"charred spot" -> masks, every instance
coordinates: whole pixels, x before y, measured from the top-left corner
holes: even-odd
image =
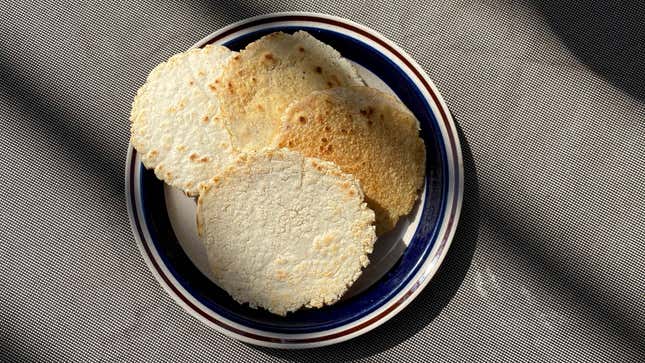
[[[324,129],[324,131],[329,132],[331,131],[331,128],[329,126],[325,126]]]
[[[322,68],[320,66],[316,66],[315,68],[315,72],[320,74],[321,72],[322,74]]]
[[[373,114],[374,110],[372,107],[368,107],[367,113],[369,117],[370,116]]]
[[[367,121],[368,126],[372,126],[373,124],[374,123],[370,120]]]
[[[333,84],[329,81],[327,81],[327,86],[329,87],[333,87]]]
[[[235,55],[233,58],[233,60],[237,61],[238,59],[239,61],[240,57],[239,55]]]
[[[265,53],[264,56],[265,59],[268,60],[273,60],[274,58],[272,54],[273,53]]]
[[[328,139],[324,137],[322,139],[321,137],[321,141],[324,143],[327,143],[328,141]]]
[[[190,86],[193,86],[195,82],[192,80],[191,80],[188,82]]]
[[[367,116],[368,113],[367,110],[362,109],[359,111],[361,115],[366,116]]]
[[[303,52],[306,50],[301,46],[298,48],[299,52]]]
[[[301,124],[305,124],[307,121],[307,120],[304,116],[300,116],[298,119],[298,120]]]

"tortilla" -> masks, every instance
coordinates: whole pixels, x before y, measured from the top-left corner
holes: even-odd
[[[280,124],[280,118],[283,112],[290,103],[314,91],[341,86],[363,85],[362,81],[351,64],[331,47],[319,41],[305,31],[298,31],[292,35],[280,32],[269,34],[250,44],[236,56],[231,58],[225,66],[221,77],[212,85],[221,101],[222,115],[229,130],[235,147],[247,151],[259,150],[271,144]]]
[[[259,153],[244,154],[221,174],[202,187],[198,201],[197,220],[198,230],[206,247],[215,282],[240,303],[248,303],[252,308],[261,307],[280,316],[303,307],[317,308],[336,302],[361,274],[362,268],[369,263],[368,255],[372,250],[375,239],[374,214],[363,201],[363,194],[357,180],[330,162],[304,157],[298,153],[283,149],[279,150],[266,150]]]
[[[193,196],[198,195],[199,185],[212,177],[233,160],[235,156],[227,130],[219,117],[219,102],[212,92],[206,92],[208,85],[218,76],[225,61],[235,53],[222,46],[209,45],[201,49],[193,49],[173,56],[166,62],[159,64],[149,75],[146,82],[139,90],[133,102],[131,114],[131,143],[141,155],[141,159],[147,169],[154,169],[156,176],[170,185],[180,188],[187,194]]]
[[[276,145],[298,151],[309,157],[315,157],[334,162],[345,172],[357,177],[364,191],[368,205],[376,214],[376,231],[379,236],[394,228],[400,216],[409,214],[424,184],[425,162],[425,149],[423,141],[419,136],[419,128],[417,119],[400,101],[380,91],[366,87],[352,87],[317,91],[289,106],[282,117],[282,126],[275,140]]]

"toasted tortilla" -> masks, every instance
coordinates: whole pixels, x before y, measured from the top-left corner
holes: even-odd
[[[399,218],[410,212],[424,183],[425,167],[425,149],[423,141],[419,136],[418,120],[401,102],[389,95],[369,87],[351,87],[317,91],[289,106],[282,118],[282,126],[275,140],[276,146],[298,151],[309,157],[315,157],[334,162],[344,171],[357,177],[365,193],[367,204],[376,212],[376,230],[378,236],[394,228]]]
[[[249,151],[262,149],[271,143],[280,125],[280,118],[283,112],[290,103],[314,91],[341,86],[363,85],[362,81],[351,64],[331,47],[319,41],[305,31],[298,31],[292,35],[280,32],[269,34],[250,44],[226,64],[221,77],[211,85],[221,100],[222,115],[232,136],[234,146],[242,150]]]

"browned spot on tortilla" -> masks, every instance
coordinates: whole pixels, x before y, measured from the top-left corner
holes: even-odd
[[[269,60],[273,60],[273,55],[270,53],[265,53],[264,56],[265,59]]]
[[[316,66],[315,68],[315,72],[320,74],[321,72],[322,74],[322,68],[320,66]]]
[[[333,87],[333,84],[329,81],[327,81],[327,86],[329,87]]]
[[[361,115],[365,116],[367,115],[367,111],[363,109],[361,109],[360,112]]]
[[[301,46],[297,49],[301,52],[304,52],[306,50]]]
[[[194,80],[189,80],[189,82],[188,82],[190,86],[193,86],[194,84]]]
[[[204,115],[202,119],[203,122],[206,123],[210,120],[209,119],[208,115]]]
[[[324,131],[329,132],[331,131],[331,128],[329,126],[325,126],[324,129]]]
[[[216,91],[216,86],[213,84],[209,84],[208,86],[211,91],[214,92]]]
[[[367,121],[368,126],[372,126],[373,124],[374,123],[370,120]]]
[[[283,280],[287,278],[288,276],[287,272],[281,270],[277,270],[279,271],[276,271],[275,275],[278,280]]]
[[[239,55],[235,55],[233,58],[233,60],[237,61],[241,58],[240,57]]]
[[[307,121],[307,120],[304,116],[300,116],[298,119],[298,120],[301,124],[305,124]]]
[[[324,137],[322,139],[321,137],[321,141],[324,143],[327,143],[328,141],[328,139]]]

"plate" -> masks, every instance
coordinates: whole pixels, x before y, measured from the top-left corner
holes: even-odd
[[[213,43],[225,45],[233,50],[243,49],[248,43],[274,31],[292,32],[304,30],[336,49],[353,64],[368,85],[392,94],[401,100],[418,118],[427,153],[426,176],[424,189],[411,214],[401,219],[394,230],[378,239],[368,267],[340,302],[320,309],[306,309],[281,317],[237,303],[212,281],[204,248],[198,240],[195,223],[195,200],[156,179],[152,171],[145,170],[136,151],[130,145],[126,163],[126,196],[132,230],[144,260],[161,285],[178,304],[203,323],[231,337],[257,345],[289,349],[317,347],[345,341],[375,328],[395,315],[415,298],[436,272],[448,250],[458,222],[463,196],[463,168],[460,145],[455,126],[445,103],[433,83],[418,64],[400,48],[374,30],[348,20],[324,14],[289,12],[271,14],[247,19],[218,30],[196,43],[195,48]]]

